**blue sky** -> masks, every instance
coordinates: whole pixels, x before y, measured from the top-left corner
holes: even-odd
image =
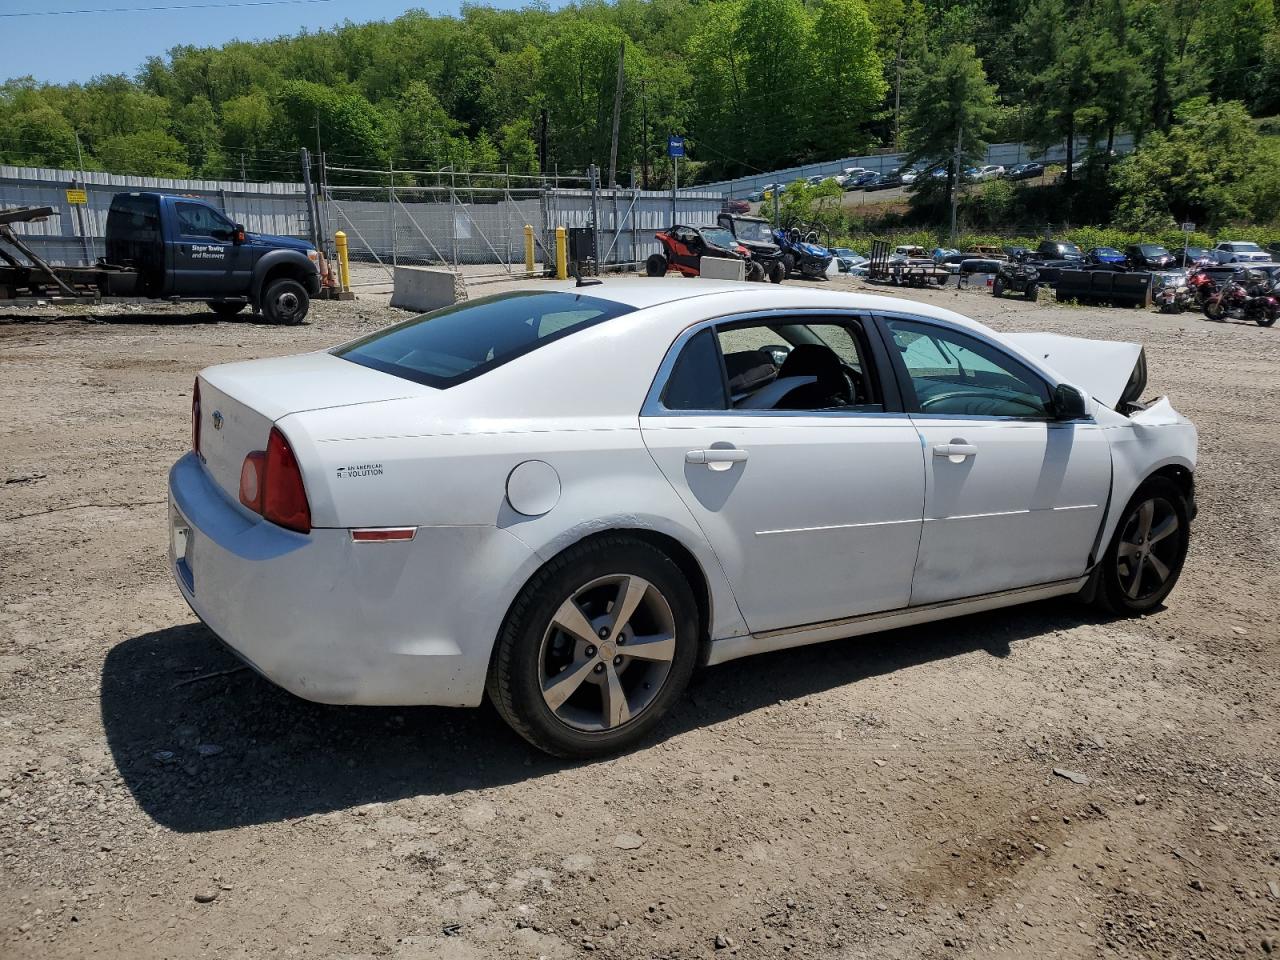
[[[409,9],[424,9],[434,13],[457,14],[460,4],[457,0],[310,0],[237,7],[250,0],[0,0],[0,30],[5,52],[0,61],[0,79],[29,75],[47,82],[85,81],[98,74],[123,73],[131,76],[148,56],[161,55],[178,44],[213,46],[235,39],[262,39],[338,25],[348,19],[359,22],[390,20]],[[27,12],[198,5],[203,8],[32,16],[3,16]],[[490,0],[490,6],[522,7],[522,0]]]

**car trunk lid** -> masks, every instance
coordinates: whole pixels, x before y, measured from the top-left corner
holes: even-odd
[[[197,381],[200,394],[200,455],[212,479],[234,499],[238,499],[241,468],[248,453],[265,450],[272,426],[285,415],[328,408],[387,401],[434,392],[433,388],[417,384],[322,353],[309,354],[220,365],[202,370]]]

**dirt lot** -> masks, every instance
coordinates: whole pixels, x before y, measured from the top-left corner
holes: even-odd
[[[1150,393],[1168,392],[1200,428],[1199,510],[1189,563],[1166,609],[1141,620],[1108,622],[1063,601],[740,661],[707,671],[655,743],[617,760],[574,766],[534,754],[488,710],[330,708],[300,701],[261,680],[238,664],[191,615],[166,572],[165,471],[188,445],[192,374],[209,363],[323,347],[390,321],[394,312],[375,303],[318,304],[308,325],[288,330],[151,307],[81,317],[44,310],[0,318],[0,957],[319,957],[472,958],[917,957],[1261,957],[1280,935],[1280,682],[1277,678],[1280,514],[1273,478],[1280,451],[1280,331],[1135,311],[1032,305],[949,291],[923,294],[999,326],[1144,341],[1150,361]],[[1055,766],[1085,775],[1084,784],[1053,775]]]

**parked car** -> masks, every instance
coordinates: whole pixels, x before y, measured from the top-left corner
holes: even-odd
[[[909,185],[914,183],[919,178],[921,171],[915,167],[907,167],[902,169],[900,174],[904,185]]]
[[[988,244],[972,244],[968,251],[972,256],[988,259],[996,259],[1001,260],[1008,259],[1008,255],[1002,247]]]
[[[903,186],[903,179],[899,174],[893,173],[883,173],[875,175],[873,179],[864,184],[864,189],[869,192],[879,190],[897,188]]]
[[[1144,270],[1153,271],[1166,270],[1175,265],[1175,258],[1166,248],[1158,244],[1142,243],[1127,246],[1124,251],[1127,264],[1135,270]]]
[[[1112,247],[1095,247],[1087,251],[1084,257],[1085,262],[1094,265],[1120,265],[1128,263],[1125,254]]]
[[[1270,262],[1272,258],[1271,254],[1261,248],[1258,244],[1246,241],[1224,241],[1216,244],[1213,249],[1219,254],[1220,261],[1226,263],[1239,263]]]
[[[1141,615],[1163,604],[1180,576],[1195,511],[1196,428],[1165,399],[1138,405],[1147,378],[1141,345],[996,331],[938,306],[882,298],[798,287],[634,280],[549,285],[470,300],[378,330],[332,350],[207,367],[195,378],[192,447],[168,472],[168,567],[181,595],[210,630],[267,679],[305,699],[334,704],[478,706],[486,696],[512,728],[538,748],[561,757],[595,757],[640,746],[680,699],[696,668],[749,655],[1073,594],[1121,615]],[[734,696],[711,681],[700,697]]]
[[[1176,248],[1173,252],[1174,261],[1175,265],[1185,269],[1199,264],[1216,263],[1217,259],[1211,249],[1191,246],[1183,248]]]
[[[825,181],[832,178],[825,175],[817,174],[819,175],[813,175],[807,178],[806,183],[810,186],[815,186],[819,185]]]
[[[1004,175],[1007,180],[1021,180],[1042,177],[1045,172],[1045,167],[1042,163],[1034,162],[1018,163],[1007,169]]]
[[[868,258],[847,247],[832,247],[831,251],[838,266],[838,272],[849,273],[869,262]]]
[[[754,190],[748,193],[747,198],[749,202],[761,202],[763,199],[763,194],[765,192],[761,189],[759,190]]]
[[[866,172],[870,172],[864,167],[855,166],[844,168],[839,176],[835,178],[842,184],[850,178],[855,177]]]
[[[844,190],[847,191],[862,189],[879,177],[879,174],[872,171],[866,171],[862,173],[847,179],[844,185]]]
[[[1084,254],[1076,244],[1066,241],[1043,240],[1038,245],[1035,251],[1036,255],[1045,260],[1069,260],[1080,261],[1084,260]]]
[[[955,248],[950,248],[938,247],[933,250],[931,256],[935,263],[943,263],[948,257],[960,255],[962,252]]]
[[[744,214],[750,212],[750,205],[746,200],[735,198],[726,198],[722,204],[722,212],[730,214]]]
[[[1001,178],[1006,171],[1004,166],[996,164],[981,166],[974,175],[974,180],[981,181]]]

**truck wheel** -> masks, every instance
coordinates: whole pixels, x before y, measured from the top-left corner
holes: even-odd
[[[783,256],[782,260],[784,271],[784,276],[789,279],[795,271],[795,264],[794,257],[788,253]]]
[[[998,276],[994,280],[992,286],[992,293],[994,297],[999,298],[1003,296],[1005,286],[1004,285],[1004,279]]]
[[[1037,301],[1038,297],[1038,284],[1029,282],[1024,293],[1024,298],[1029,301]]]
[[[646,274],[650,277],[658,277],[662,276],[667,272],[668,266],[666,258],[662,254],[656,253],[649,256],[645,263]]]
[[[768,273],[768,278],[771,283],[780,284],[786,276],[786,269],[784,265],[781,261],[774,261],[770,267]]]
[[[242,311],[246,304],[241,303],[209,301],[207,304],[213,313],[222,319],[228,319],[235,316]]]
[[[307,314],[309,306],[309,296],[301,283],[291,279],[279,279],[270,283],[265,290],[262,301],[262,312],[269,322],[286,325],[296,325],[301,323]]]

